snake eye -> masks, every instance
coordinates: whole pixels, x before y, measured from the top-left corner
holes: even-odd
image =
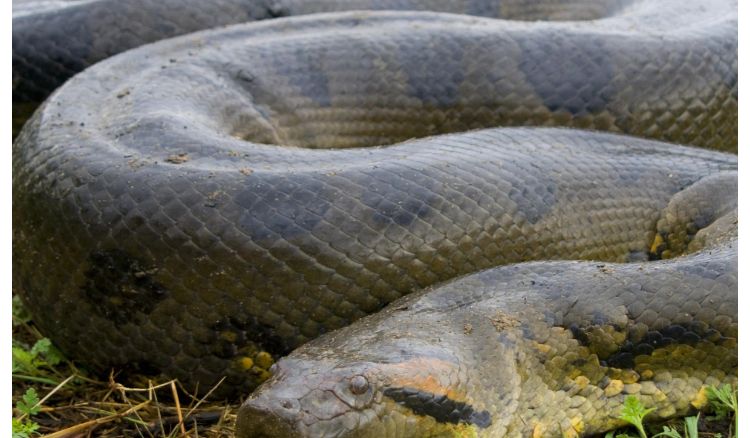
[[[352,393],[356,395],[364,394],[369,388],[369,382],[364,376],[358,375],[351,378],[349,384],[349,388]]]

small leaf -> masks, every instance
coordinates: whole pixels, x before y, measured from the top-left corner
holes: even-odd
[[[43,355],[48,351],[51,346],[51,341],[47,338],[42,338],[37,341],[31,349],[31,353],[36,356]]]
[[[663,436],[671,438],[682,438],[678,431],[672,428],[667,426],[663,426],[663,431],[653,436],[652,438]]]
[[[42,408],[38,405],[40,400],[34,388],[30,386],[26,391],[22,397],[22,400],[17,401],[16,407],[23,413],[30,416],[37,414],[40,410]]]
[[[36,374],[36,365],[34,364],[34,360],[35,356],[31,353],[22,348],[17,346],[12,346],[12,373],[23,372],[31,374]]]
[[[13,418],[12,421],[12,438],[28,438],[40,427],[37,423],[30,421],[23,421]]]
[[[51,366],[54,366],[60,363],[64,358],[57,348],[53,345],[50,339],[46,338],[42,338],[36,342],[34,346],[32,347],[31,352],[37,358],[41,356],[44,357],[46,363]]]
[[[655,410],[655,408],[646,409],[641,403],[639,399],[632,395],[630,395],[625,398],[625,403],[619,418],[626,421],[635,427],[638,431],[641,438],[647,438],[642,421],[649,413]]]
[[[737,410],[737,394],[728,383],[718,388],[711,386],[707,388],[707,396],[717,417],[722,418],[730,414],[736,414]]]
[[[684,419],[685,427],[685,433],[687,438],[699,438],[698,431],[698,425],[699,416],[691,417],[687,417]]]
[[[712,408],[716,414],[716,418],[734,417],[734,427],[735,435],[737,435],[738,425],[738,421],[739,421],[737,413],[738,409],[738,402],[737,391],[733,389],[731,385],[726,384],[718,388],[711,386],[707,387],[707,396]],[[729,434],[730,438],[732,435],[731,430],[730,428]]]

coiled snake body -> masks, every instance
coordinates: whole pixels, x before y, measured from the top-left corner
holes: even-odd
[[[736,2],[605,2],[586,9],[594,21],[526,22],[428,12],[359,11],[292,17],[196,33],[113,56],[69,80],[34,113],[13,147],[14,280],[39,324],[65,352],[101,369],[113,366],[159,371],[206,390],[225,375],[224,393],[248,391],[269,377],[272,360],[328,331],[341,328],[405,295],[463,275],[509,263],[539,261],[492,269],[404,299],[384,312],[317,340],[280,362],[272,379],[239,413],[242,435],[385,436],[467,433],[516,436],[591,433],[616,426],[605,410],[631,392],[659,409],[655,415],[670,416],[700,405],[703,385],[736,382],[736,156],[621,135],[559,128],[493,127],[549,125],[603,130],[737,152]],[[570,18],[571,5],[525,5],[515,18]],[[29,75],[15,66],[27,59],[14,21],[14,85],[19,90]],[[478,14],[514,17],[512,4],[466,2]],[[300,5],[277,3],[266,14],[285,15]],[[32,102],[44,94],[24,95],[14,87],[14,100]],[[343,5],[323,2],[318,6],[336,10]],[[27,13],[29,23],[46,13]],[[406,1],[382,6],[410,8]]]

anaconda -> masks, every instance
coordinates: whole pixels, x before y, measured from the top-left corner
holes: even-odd
[[[35,113],[13,146],[14,279],[39,324],[65,352],[103,370],[113,365],[160,371],[206,390],[225,375],[224,392],[248,391],[269,377],[272,360],[327,331],[338,329],[404,295],[456,277],[506,263],[559,259],[592,259],[618,263],[675,256],[728,222],[736,203],[736,156],[619,135],[551,128],[498,128],[451,135],[446,133],[505,125],[553,125],[599,129],[737,151],[736,3],[718,1],[706,7],[705,2],[635,2],[612,9],[607,17],[585,22],[522,22],[424,12],[354,12],[293,17],[193,34],[130,51],[101,62],[68,81]],[[599,285],[590,275],[593,266],[546,261],[498,271],[478,278],[509,277],[477,296],[449,284],[433,301],[452,293],[507,314],[493,333],[480,326],[466,348],[434,341],[435,326],[403,334],[424,336],[408,355],[421,356],[421,344],[443,351],[456,347],[459,367],[488,377],[509,363],[487,358],[529,355],[529,341],[559,353],[560,338],[570,337],[562,360],[548,360],[601,386],[608,379],[642,386],[670,367],[638,368],[638,364],[680,348],[706,351],[706,342],[728,351],[729,359],[705,371],[673,365],[679,384],[656,386],[666,397],[660,406],[681,413],[702,382],[731,381],[736,374],[736,302],[708,297],[698,302],[720,319],[664,317],[684,300],[680,261],[616,267],[617,277],[644,283],[636,269],[665,269],[665,305],[642,310],[656,316],[642,321],[634,310],[590,310],[589,318],[564,319],[572,297],[598,303]],[[371,387],[391,411],[441,425],[425,431],[404,427],[393,430],[406,435],[440,434],[455,426],[478,428],[478,433],[515,433],[524,411],[505,410],[486,394],[448,385],[410,386]],[[240,422],[251,432],[261,412],[283,432],[315,433],[329,427],[332,435],[359,430],[319,416],[297,417],[308,429],[275,412],[276,383],[250,403]],[[529,290],[527,313],[514,304],[513,269],[550,273],[545,284],[582,286],[575,294]],[[726,274],[715,286],[706,279],[703,294],[723,288],[736,293],[736,249],[702,251],[694,257],[725,267]],[[661,329],[678,325],[689,334],[643,355],[638,329],[665,337]],[[557,390],[567,383],[558,371],[546,376],[534,367],[529,388]],[[367,343],[357,334],[362,359],[388,357],[389,343]],[[543,296],[561,312],[536,325]],[[582,361],[613,356],[624,358],[589,372]],[[524,386],[514,377],[497,397],[504,402]],[[328,365],[310,358],[306,373],[328,375]],[[348,344],[335,335],[325,338],[332,352]],[[586,417],[584,431],[601,430],[603,421]],[[544,416],[539,433],[558,434]],[[450,327],[454,309],[437,305]],[[349,369],[356,355],[341,355],[342,369]],[[440,416],[444,405],[456,408],[458,417]],[[372,320],[390,327],[391,312]],[[472,385],[499,385],[496,380],[470,380]],[[621,306],[636,306],[641,295],[636,293]],[[370,424],[348,413],[339,420]],[[431,403],[426,397],[443,397],[451,403]],[[555,332],[548,344],[538,333]],[[319,342],[308,350],[322,355]],[[371,388],[356,378],[355,388]]]

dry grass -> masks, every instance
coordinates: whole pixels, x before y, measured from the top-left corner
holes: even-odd
[[[224,401],[208,401],[207,397],[199,398],[184,388],[175,380],[160,382],[150,380],[145,376],[129,376],[126,383],[113,371],[106,381],[95,379],[71,362],[64,360],[52,366],[44,362],[31,372],[13,372],[13,402],[14,408],[29,388],[33,388],[39,396],[39,412],[30,416],[15,408],[13,418],[37,423],[39,427],[31,436],[39,435],[56,438],[69,437],[206,437],[212,438],[232,437],[236,415],[240,400]],[[17,318],[14,310],[13,347],[29,350],[42,337],[32,322]]]
[[[189,395],[174,381],[133,388],[122,385],[113,378],[106,382],[90,380],[74,374],[57,386],[14,380],[13,385],[14,405],[31,384],[39,394],[46,394],[41,403],[41,410],[31,419],[39,425],[37,432],[44,436],[57,438],[68,437],[110,436],[157,437],[197,436],[204,437],[232,437],[237,404],[233,405],[225,402],[208,402]],[[18,419],[24,416],[15,410],[14,414]]]

